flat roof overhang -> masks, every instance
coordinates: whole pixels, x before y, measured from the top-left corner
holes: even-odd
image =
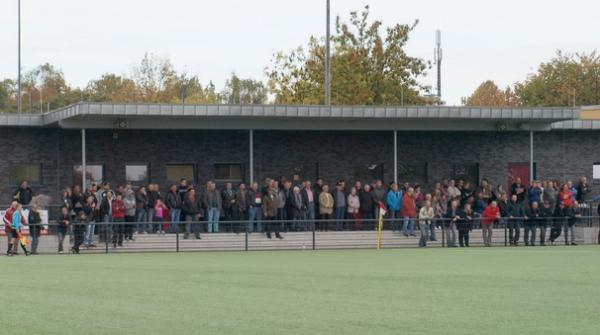
[[[352,106],[254,105],[195,105],[149,104],[89,103],[82,102],[41,115],[33,116],[12,116],[4,122],[0,117],[0,125],[27,126],[58,126],[64,128],[114,129],[239,129],[274,130],[373,130],[490,131],[505,130],[510,131],[529,130],[544,131],[552,129],[553,123],[578,119],[580,114],[580,108],[487,108],[432,106],[390,107],[386,106]]]

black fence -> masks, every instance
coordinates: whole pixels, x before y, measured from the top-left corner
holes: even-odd
[[[306,250],[368,248],[373,249],[377,247],[379,220],[346,219],[342,220],[288,220],[220,221],[217,225],[204,221],[174,222],[126,222],[119,220],[108,222],[75,222],[67,228],[52,221],[35,239],[35,225],[29,225],[29,248],[41,253],[73,252],[73,248],[83,253],[156,252],[216,251],[221,250],[240,251],[263,250]],[[597,244],[600,237],[599,217],[582,216],[578,217],[545,218],[533,221],[520,218],[502,218],[487,227],[480,218],[475,218],[468,224],[462,220],[455,222],[445,219],[435,219],[425,222],[414,219],[386,219],[382,221],[381,248],[424,247],[462,247],[548,245]],[[488,233],[492,234],[485,240]]]

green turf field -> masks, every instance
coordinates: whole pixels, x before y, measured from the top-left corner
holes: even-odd
[[[600,334],[600,247],[586,247],[431,249],[323,251],[220,253],[208,253],[48,256],[0,258],[4,305],[0,317],[1,334],[285,334]]]

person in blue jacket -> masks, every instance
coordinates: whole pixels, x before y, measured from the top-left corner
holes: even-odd
[[[386,199],[386,204],[388,208],[389,216],[392,221],[392,230],[400,230],[400,221],[397,219],[401,219],[402,202],[403,196],[403,192],[399,190],[397,183],[393,182],[390,186],[390,189],[387,194]]]

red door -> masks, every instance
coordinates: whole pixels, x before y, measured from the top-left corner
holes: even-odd
[[[529,163],[508,163],[508,188],[514,183],[517,178],[521,178],[522,184],[526,186],[530,186],[530,168]]]

